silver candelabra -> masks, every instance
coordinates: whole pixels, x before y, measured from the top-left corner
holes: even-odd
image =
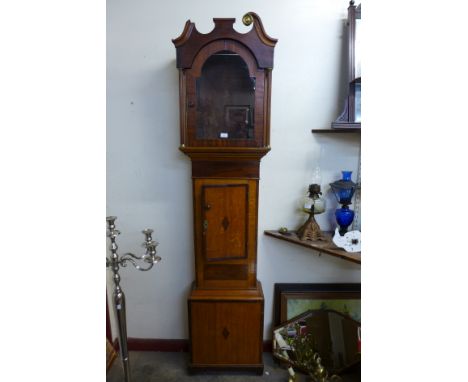
[[[131,382],[131,376],[127,343],[126,321],[125,300],[125,296],[120,285],[119,267],[127,267],[127,262],[131,263],[137,270],[144,271],[148,271],[157,263],[162,259],[156,255],[156,248],[158,243],[152,239],[153,229],[146,229],[141,232],[145,235],[145,241],[142,246],[147,250],[142,256],[138,256],[131,253],[126,253],[120,257],[117,253],[118,247],[116,243],[116,237],[121,233],[115,227],[115,220],[118,218],[114,216],[108,216],[106,219],[108,225],[107,236],[110,240],[110,244],[109,249],[111,253],[110,257],[106,257],[106,268],[110,267],[113,272],[114,288],[113,296],[114,308],[118,324],[120,353],[124,372],[125,382]],[[136,260],[143,260],[143,266],[138,265]]]

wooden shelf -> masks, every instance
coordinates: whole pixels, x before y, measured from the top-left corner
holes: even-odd
[[[359,127],[342,127],[338,128],[318,129],[312,129],[312,133],[324,133],[328,134],[333,133],[361,133],[361,128]],[[352,124],[355,125],[357,124]]]
[[[345,250],[338,247],[332,242],[332,232],[323,232],[326,236],[326,241],[303,241],[298,238],[295,232],[289,232],[286,234],[282,234],[275,230],[267,230],[263,232],[269,236],[296,244],[313,250],[333,256],[338,257],[343,259],[354,263],[361,264],[361,252],[353,253],[346,252]]]

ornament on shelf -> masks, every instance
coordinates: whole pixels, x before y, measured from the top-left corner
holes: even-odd
[[[361,251],[361,231],[351,231],[347,232],[343,235],[341,235],[338,228],[336,228],[334,236],[332,240],[334,244],[341,248],[345,249],[345,251],[350,253],[357,252]]]
[[[308,191],[308,195],[304,198],[303,211],[309,214],[309,217],[305,223],[301,226],[297,232],[297,236],[298,236],[300,240],[309,240],[309,241],[326,240],[319,226],[314,217],[317,214],[323,213],[325,210],[325,203],[324,199],[320,195],[322,194],[320,184],[310,184]]]
[[[356,188],[356,184],[351,179],[352,171],[342,171],[342,179],[341,179],[330,184],[338,203],[342,204],[341,208],[336,209],[335,214],[337,222],[340,227],[339,232],[342,236],[346,233],[349,226],[353,222],[354,216],[354,211],[349,208],[353,196]]]

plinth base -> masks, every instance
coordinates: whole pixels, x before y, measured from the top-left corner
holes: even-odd
[[[188,300],[191,356],[190,371],[215,370],[237,370],[252,371],[262,375],[263,369],[262,351],[263,347],[263,322],[264,300],[261,284],[257,282],[257,289],[235,290],[210,290],[193,288]]]

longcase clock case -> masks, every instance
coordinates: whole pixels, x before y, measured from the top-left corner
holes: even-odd
[[[258,188],[260,160],[269,150],[271,75],[274,48],[277,40],[267,36],[260,18],[251,11],[242,18],[245,25],[254,24],[249,32],[242,34],[233,29],[234,19],[214,19],[215,27],[209,34],[201,34],[189,20],[180,36],[173,40],[176,50],[179,73],[181,150],[190,157],[192,164],[194,222],[195,279],[188,301],[191,354],[190,369],[250,369],[262,373],[263,369],[262,356],[264,299],[261,285],[257,278],[257,234]]]

